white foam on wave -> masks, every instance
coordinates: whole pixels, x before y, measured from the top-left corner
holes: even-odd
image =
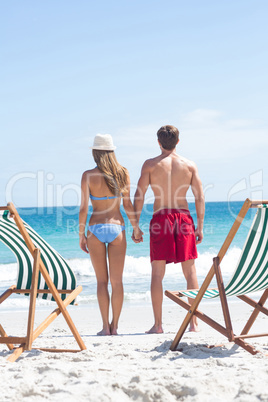
[[[151,301],[151,294],[149,290],[146,290],[148,291],[136,293],[126,292],[124,294],[124,300],[129,301]]]
[[[149,257],[142,257],[126,256],[125,261],[124,276],[147,275],[151,275],[151,266]],[[69,259],[68,262],[71,267],[76,275],[81,276],[86,276],[88,277],[95,276],[94,269],[90,259],[84,258],[86,259]]]
[[[124,277],[147,276],[151,276],[151,270],[150,257],[142,257],[126,256],[124,271]],[[90,259],[72,259],[67,260],[77,276],[87,276],[89,277],[95,276],[94,270]],[[232,273],[241,254],[241,249],[237,247],[234,247],[228,251],[223,260],[221,266],[224,276]],[[205,276],[211,267],[216,253],[208,252],[200,253],[196,262],[197,276]],[[166,272],[166,276],[180,275],[182,272],[179,264],[174,264],[172,263],[167,265]]]
[[[28,297],[20,295],[14,295],[5,300],[2,307],[6,310],[14,309],[17,310],[26,310],[29,306],[30,299]],[[150,301],[151,299],[150,290],[142,292],[124,292],[124,301],[131,301],[135,302],[142,301]],[[76,299],[76,304],[79,305],[93,304],[97,304],[97,296],[96,292],[90,294],[87,292],[82,292]],[[49,306],[55,307],[55,302],[40,299],[36,299],[36,304],[37,308]]]
[[[131,256],[126,256],[125,262],[124,273],[124,277],[134,277],[138,275],[151,275],[151,270],[150,257],[138,257],[138,258]]]
[[[130,292],[124,292],[124,301],[151,301],[151,294],[148,285],[148,290],[144,291]],[[82,293],[76,299],[78,304],[84,304],[97,303],[97,295],[96,293],[92,294]]]
[[[24,310],[29,308],[30,298],[24,295],[15,294],[10,297],[4,301],[3,305],[1,307],[5,308],[6,309],[13,309],[20,310],[20,309]],[[44,299],[36,299],[36,307],[47,306],[49,305],[55,307],[55,302],[43,300]]]
[[[235,269],[242,251],[241,249],[237,247],[232,247],[227,253],[224,257],[221,264],[221,269],[224,276],[229,275],[227,274],[232,274]],[[199,254],[199,259],[198,257],[196,265],[197,269],[197,274],[204,275],[206,275],[208,271],[211,267],[213,262],[213,258],[217,255],[213,253],[208,253],[206,252],[202,254]]]
[[[16,282],[17,274],[17,263],[9,263],[7,264],[0,264],[0,281],[2,286],[3,284],[3,282],[12,282],[12,284]]]
[[[124,274],[125,301],[146,301],[150,300],[150,286],[151,270],[150,257],[142,257],[126,256]],[[97,303],[95,273],[91,262],[88,257],[83,259],[69,259],[68,262],[76,275],[77,279],[77,283],[83,285],[83,292],[78,296],[77,300],[78,304],[86,304]],[[185,288],[186,285],[180,264],[167,264],[166,273],[164,280],[164,289],[170,289],[173,287],[180,289]],[[10,286],[16,284],[17,268],[17,263],[11,263],[9,264],[0,264],[0,294]],[[221,265],[223,277],[225,282],[230,278],[232,273],[235,268],[242,250],[236,247],[229,250],[223,260]],[[199,284],[201,283],[212,265],[212,260],[215,255],[212,251],[199,254],[196,264],[197,273]],[[30,298],[13,295],[5,301],[3,307],[10,308],[27,308]],[[44,300],[37,300],[37,305],[40,306],[52,303]]]
[[[124,277],[132,277],[146,275],[151,276],[151,270],[150,257],[142,257],[126,256],[124,272]],[[67,260],[76,275],[80,277],[94,277],[95,275],[93,267],[90,258],[78,259],[71,259]],[[241,253],[241,248],[235,247],[228,251],[221,264],[222,271],[224,275],[232,273],[235,267]],[[216,254],[209,252],[203,252],[205,253],[200,253],[196,263],[197,274],[201,276],[207,275],[206,274],[212,265],[213,258]],[[16,281],[17,271],[17,263],[10,263],[8,264],[0,264],[0,281],[1,283],[9,281],[12,282]],[[172,264],[167,264],[166,275],[172,275],[181,273],[180,264]]]
[[[73,259],[68,259],[67,261],[70,266],[75,274],[78,276],[82,277],[86,276],[85,277],[95,276],[94,269],[91,262],[90,258],[75,258]]]

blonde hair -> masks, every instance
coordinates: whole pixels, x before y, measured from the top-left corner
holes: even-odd
[[[105,181],[111,193],[115,195],[119,195],[126,192],[127,178],[127,169],[120,165],[117,160],[114,151],[110,151],[98,150],[93,149],[92,151],[93,157],[96,163],[99,170],[103,173]]]

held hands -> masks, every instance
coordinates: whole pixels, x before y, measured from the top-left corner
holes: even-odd
[[[87,240],[85,235],[81,235],[83,236],[80,236],[79,241],[80,248],[83,249],[81,250],[88,254],[89,253],[87,247]]]
[[[195,231],[196,244],[200,244],[202,242],[203,238],[203,230],[200,230],[198,227]]]
[[[137,243],[143,242],[143,234],[144,234],[139,227],[133,229],[132,237],[131,237],[134,242]]]

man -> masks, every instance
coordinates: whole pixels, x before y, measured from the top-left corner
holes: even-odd
[[[154,213],[150,225],[150,254],[152,267],[151,288],[151,296],[155,322],[153,326],[147,333],[162,333],[162,310],[163,294],[162,281],[164,277],[166,264],[172,262],[176,263],[181,262],[183,273],[187,282],[187,289],[197,289],[198,285],[194,260],[197,258],[196,244],[202,243],[203,235],[203,226],[205,207],[204,195],[196,164],[175,153],[179,139],[179,132],[177,128],[168,124],[160,128],[157,133],[158,141],[161,151],[160,155],[146,161],[143,166],[134,199],[134,206],[138,223],[144,202],[145,193],[150,185],[154,194]],[[189,211],[186,194],[190,186],[194,195],[197,218],[197,226],[195,230]],[[197,317],[193,317],[190,326],[190,331],[198,331]]]

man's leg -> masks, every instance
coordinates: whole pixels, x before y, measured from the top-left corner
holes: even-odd
[[[165,275],[165,271],[166,261],[164,260],[154,260],[152,263],[151,291],[151,297],[154,316],[155,322],[153,327],[145,333],[163,333],[162,322],[162,312],[163,292],[162,281]]]
[[[187,289],[197,289],[199,288],[197,278],[195,265],[195,261],[196,260],[192,259],[181,263],[182,267],[183,273],[187,282]],[[193,316],[193,317],[190,323],[190,327],[189,330],[194,332],[198,332],[199,331],[198,324],[196,316]],[[189,298],[188,300],[190,305],[193,303],[193,299]]]

